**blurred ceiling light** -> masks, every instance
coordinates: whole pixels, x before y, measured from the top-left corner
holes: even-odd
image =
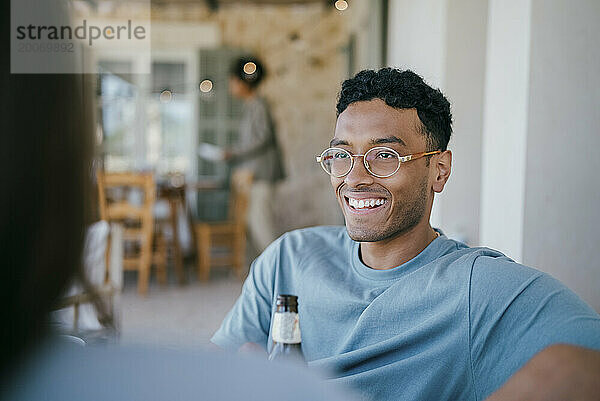
[[[213,84],[211,80],[207,79],[205,79],[199,84],[199,88],[201,92],[206,93],[210,92],[213,88]]]
[[[348,2],[345,0],[337,0],[334,5],[337,10],[342,11],[346,10],[348,7]]]
[[[159,99],[162,103],[167,103],[171,101],[173,96],[172,90],[166,89],[160,92]]]
[[[246,74],[250,75],[255,73],[257,68],[256,64],[253,62],[248,62],[244,64],[243,69],[243,70]]]

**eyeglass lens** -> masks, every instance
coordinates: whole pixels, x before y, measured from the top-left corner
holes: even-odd
[[[379,176],[388,176],[394,173],[398,168],[400,161],[397,154],[386,148],[377,147],[369,150],[364,156],[367,169],[373,174]],[[323,168],[330,174],[336,177],[341,177],[349,173],[352,167],[352,157],[350,153],[343,149],[329,149],[323,154],[322,161]]]

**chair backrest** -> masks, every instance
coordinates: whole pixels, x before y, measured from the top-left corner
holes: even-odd
[[[249,201],[250,192],[253,179],[253,174],[251,171],[243,169],[237,169],[232,173],[231,180],[231,185],[229,209],[229,217],[230,221],[241,224],[245,224]]]
[[[152,222],[152,214],[155,197],[155,187],[153,173],[107,173],[100,171],[97,174],[101,220],[110,221],[118,221],[128,219],[137,219],[144,222]],[[136,189],[143,194],[139,204],[132,203],[129,198],[131,189]],[[115,190],[120,190],[122,196],[118,199],[114,198],[114,193],[109,193]]]
[[[153,236],[154,228],[154,217],[153,213],[156,190],[153,173],[106,173],[99,171],[97,176],[99,195],[100,212],[102,219],[112,223],[122,223],[123,229],[123,236],[122,241],[123,249],[122,270],[138,270],[138,290],[141,295],[147,293],[152,257]]]
[[[125,269],[136,268],[141,269],[150,263],[152,242],[154,226],[154,217],[153,213],[156,189],[152,173],[105,173],[100,170],[97,174],[101,218],[111,223],[122,223],[124,227],[124,239],[131,245],[132,241],[141,245],[139,252],[127,252]],[[129,247],[130,250],[136,249]]]

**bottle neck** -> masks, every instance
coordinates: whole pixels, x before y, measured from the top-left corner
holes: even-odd
[[[297,306],[297,304],[283,304],[281,305],[277,305],[276,312],[277,313],[282,313],[287,312],[298,313]]]

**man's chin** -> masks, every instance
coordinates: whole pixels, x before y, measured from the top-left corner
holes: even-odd
[[[346,226],[347,232],[351,239],[357,242],[374,242],[379,241],[385,238],[381,233],[374,230],[364,229],[365,228],[358,229]]]

